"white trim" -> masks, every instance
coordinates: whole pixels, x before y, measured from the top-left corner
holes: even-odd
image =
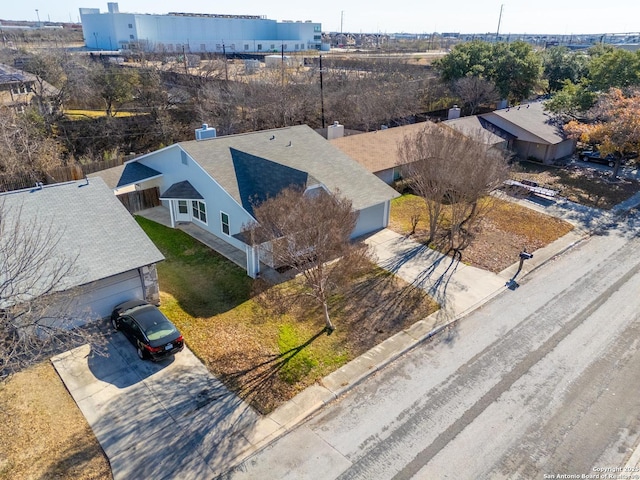
[[[191,209],[191,216],[192,220],[196,220],[201,223],[208,226],[209,212],[208,213],[206,202],[203,200],[196,199],[198,200],[191,200],[191,205],[189,206]],[[198,204],[202,204],[204,207],[204,213],[205,217],[207,220],[205,221],[201,220],[200,217],[201,211],[199,207],[201,206],[199,205],[198,206],[198,216],[193,215],[193,211],[194,207],[192,203],[197,202]]]

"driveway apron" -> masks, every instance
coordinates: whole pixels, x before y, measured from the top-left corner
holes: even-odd
[[[242,434],[253,431],[260,417],[246,404],[209,373],[205,366],[186,348],[172,359],[157,363],[139,360],[134,348],[120,332],[114,332],[109,337],[106,352],[95,353],[88,344],[52,358],[54,366],[85,417],[110,461],[114,479],[150,478],[159,479],[201,479],[215,477],[236,458],[252,448],[251,442]]]

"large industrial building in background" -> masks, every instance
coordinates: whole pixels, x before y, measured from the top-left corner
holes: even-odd
[[[85,43],[88,49],[103,50],[127,50],[151,52],[225,53],[231,54],[281,52],[283,50],[288,53],[300,51],[321,49],[321,24],[310,21],[282,21],[270,20],[262,16],[177,13],[170,13],[165,15],[149,14],[120,13],[118,3],[108,3],[108,12],[102,13],[97,8],[79,8]]]

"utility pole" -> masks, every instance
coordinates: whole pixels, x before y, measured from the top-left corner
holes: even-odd
[[[496,44],[498,41],[499,33],[501,21],[503,10],[504,4],[501,4],[500,12],[499,17],[498,25],[496,35]]]
[[[38,27],[42,26],[40,24],[39,9],[35,9],[37,16],[38,23]]]
[[[185,73],[188,77],[189,72],[188,71],[188,63],[185,50],[185,46],[183,45],[182,44],[183,62],[185,70]]]
[[[224,40],[222,44],[223,52],[223,57],[225,72],[225,79],[228,83],[228,67],[227,62],[226,51],[224,42]]]
[[[319,66],[320,78],[321,100],[321,113],[322,127],[324,130],[325,126],[325,116],[324,107],[323,86],[323,76],[322,59],[322,55],[319,55]]]

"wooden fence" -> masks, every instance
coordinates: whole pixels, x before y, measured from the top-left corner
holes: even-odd
[[[74,164],[62,167],[53,168],[42,174],[35,173],[24,175],[0,175],[0,191],[9,191],[33,187],[37,181],[46,184],[52,184],[83,179],[87,175],[110,168],[122,165],[124,161],[128,160],[131,157],[121,157],[116,159],[94,162],[87,164]]]
[[[154,187],[152,188],[138,191],[134,191],[118,195],[116,196],[130,213],[134,213],[146,209],[155,207],[161,205],[159,187]]]

